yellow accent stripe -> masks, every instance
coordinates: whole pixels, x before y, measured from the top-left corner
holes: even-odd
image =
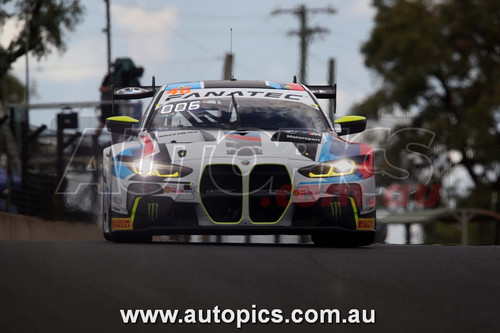
[[[357,230],[358,228],[358,224],[359,222],[357,208],[354,199],[355,198],[349,197],[353,210],[355,220],[356,228]]]
[[[142,173],[133,165],[131,165],[130,168],[133,172],[141,176],[156,176],[166,178],[176,178],[180,177],[179,173],[177,170],[175,173],[171,174],[160,174],[160,173],[156,167],[153,171],[147,172],[142,172]]]
[[[335,169],[333,165],[329,165],[330,168],[327,174],[315,174],[311,172],[310,171],[308,177],[311,178],[326,178],[331,177],[344,176],[349,175],[354,173],[356,169],[356,165],[354,161],[353,161],[348,162],[352,165],[352,169],[350,171],[342,173],[337,173],[333,170]]]
[[[137,197],[134,202],[134,204],[132,210],[130,220],[131,218],[131,225],[133,229],[133,225],[135,217],[137,207],[139,202],[142,197]]]
[[[335,120],[334,122],[338,124],[348,122],[360,121],[368,119],[367,118],[363,116],[358,116],[352,115],[350,116],[344,116],[340,118]]]
[[[113,116],[111,117],[105,118],[108,120],[120,122],[126,122],[137,123],[140,121],[136,119],[128,116]]]

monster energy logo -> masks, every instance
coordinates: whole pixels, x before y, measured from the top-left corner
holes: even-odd
[[[147,204],[148,212],[148,218],[153,221],[157,220],[158,219],[159,205],[158,203],[149,203]]]
[[[332,202],[331,204],[331,208],[333,217],[337,219],[340,218],[342,214],[340,202]]]

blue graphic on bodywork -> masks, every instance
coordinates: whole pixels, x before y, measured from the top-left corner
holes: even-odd
[[[325,141],[323,145],[322,146],[319,157],[318,162],[325,162],[338,159],[340,155],[332,154],[331,151],[331,146],[336,144],[331,140],[333,139],[332,135],[328,134],[325,134]]]
[[[121,153],[114,157],[114,166],[112,169],[112,175],[121,179],[125,179],[130,176],[134,174],[130,167],[126,165],[126,164],[119,160],[119,157],[127,156],[140,158],[141,148],[139,147],[135,147],[124,150]]]
[[[322,146],[318,160],[318,162],[323,163],[336,160],[347,157],[358,156],[361,154],[361,146],[356,143],[349,143],[339,140],[330,134],[325,134],[325,142]],[[331,177],[318,179],[317,181],[300,183],[300,185],[324,183],[325,184],[334,184],[354,182],[362,180],[363,176],[359,170],[355,170],[352,174],[343,176]]]
[[[359,144],[355,143],[348,143],[340,140],[334,137],[330,134],[325,134],[325,142],[322,146],[318,161],[319,162],[325,162],[339,159],[340,158],[352,156],[357,156],[361,154],[361,148]]]
[[[358,182],[363,179],[361,174],[359,171],[355,171],[353,174],[342,176],[323,178],[319,178],[318,180],[306,182],[301,182],[297,184],[297,186],[306,185],[311,185],[332,184],[338,184],[353,183]]]
[[[198,89],[202,89],[202,82],[200,81],[195,81],[191,82],[186,82],[169,84],[166,86],[165,91],[169,91],[173,89],[180,88]]]
[[[270,87],[277,89],[282,89],[282,85],[278,83],[268,82],[267,83],[269,84],[266,84]]]

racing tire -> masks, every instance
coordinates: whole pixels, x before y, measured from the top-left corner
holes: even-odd
[[[333,232],[313,233],[311,236],[313,242],[316,246],[323,247],[336,247],[351,248],[356,247],[367,246],[373,244],[375,240],[376,232],[344,232],[337,231]]]
[[[110,222],[111,210],[108,204],[108,210],[104,209],[106,207],[104,202],[105,198],[103,193],[102,208],[102,230],[103,236],[106,241],[112,241],[110,233],[107,231],[105,231],[105,227],[106,223],[108,227],[108,230],[111,230],[111,224]]]
[[[103,232],[103,236],[106,241],[112,241],[112,240],[109,233],[105,232]]]

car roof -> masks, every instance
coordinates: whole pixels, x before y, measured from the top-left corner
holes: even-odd
[[[269,81],[257,80],[209,80],[205,81],[200,81],[186,82],[172,83],[167,85],[167,89],[170,87],[182,87],[195,86],[199,89],[202,88],[243,88],[266,89],[281,89],[286,90],[305,91],[304,87],[300,84],[294,83],[278,83]]]

